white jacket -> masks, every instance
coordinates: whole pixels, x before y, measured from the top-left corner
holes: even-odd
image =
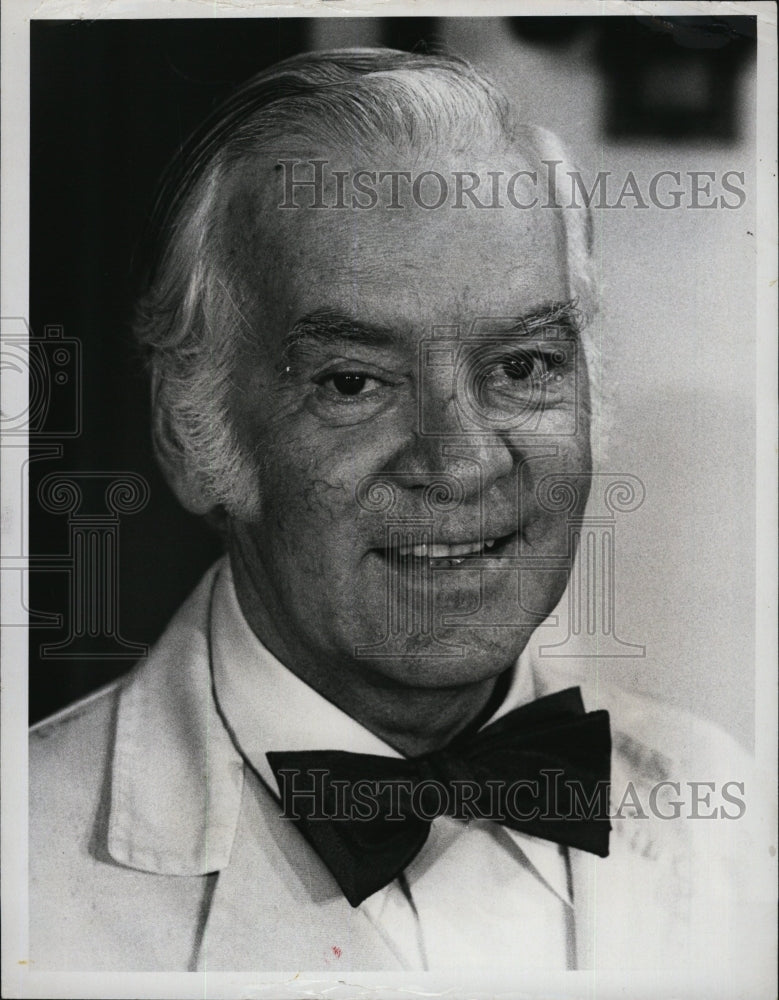
[[[397,960],[368,921],[332,888],[332,877],[293,826],[278,817],[278,804],[242,761],[219,717],[212,698],[207,635],[212,569],[178,613],[146,661],[123,679],[33,729],[30,756],[30,959],[37,970],[317,970],[331,966],[333,941],[341,942],[339,968],[364,971],[397,969]],[[773,887],[750,884],[754,848],[748,822],[752,776],[747,755],[721,731],[674,708],[616,690],[593,690],[581,685],[586,709],[607,708],[611,714],[613,739],[612,808],[627,801],[615,823],[607,860],[571,850],[578,968],[604,970],[659,969],[707,977],[738,985],[741,972],[769,952],[765,939],[773,923]],[[663,780],[680,782],[681,818],[665,820],[651,813],[651,789]],[[698,813],[722,808],[736,816],[740,807],[722,796],[723,783],[731,781],[731,799],[744,800],[747,814],[739,819],[687,819],[693,807],[690,781],[715,783],[714,791],[700,785]],[[539,696],[571,685],[571,676],[545,666],[534,677]],[[671,809],[661,796],[656,811]],[[634,818],[636,803],[646,818]]]

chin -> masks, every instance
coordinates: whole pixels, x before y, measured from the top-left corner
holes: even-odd
[[[484,627],[479,629],[459,628],[444,628],[435,636],[399,637],[394,643],[384,642],[369,646],[360,646],[355,649],[355,659],[362,667],[382,676],[391,684],[419,688],[441,689],[480,683],[498,676],[513,666],[529,640],[533,628]]]

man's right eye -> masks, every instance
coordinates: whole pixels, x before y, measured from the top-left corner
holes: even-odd
[[[338,372],[329,374],[319,379],[319,385],[341,397],[355,397],[368,394],[380,386],[380,381],[364,373],[356,372]]]

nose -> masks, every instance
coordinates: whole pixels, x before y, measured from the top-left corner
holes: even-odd
[[[403,445],[396,452],[385,470],[403,474],[409,486],[426,486],[436,474],[446,474],[457,479],[462,487],[464,500],[477,499],[485,494],[500,480],[511,475],[518,459],[516,447],[511,445],[509,436],[474,418],[458,395],[457,386],[451,381],[429,376],[420,386],[416,411],[411,419]]]

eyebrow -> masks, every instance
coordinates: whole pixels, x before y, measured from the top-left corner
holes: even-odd
[[[298,358],[309,345],[328,344],[339,341],[374,347],[392,347],[397,345],[397,332],[390,327],[363,321],[336,310],[319,310],[305,315],[296,321],[283,340],[279,371]],[[568,301],[546,303],[519,317],[488,317],[477,319],[467,334],[482,332],[488,335],[512,335],[531,336],[541,329],[562,328],[578,335],[582,325],[575,298]]]
[[[579,334],[584,326],[583,317],[577,306],[577,299],[557,301],[542,305],[520,317],[485,318],[482,322],[484,333],[529,336],[541,330],[552,328],[565,329],[575,335]]]
[[[344,341],[369,346],[386,347],[396,345],[398,335],[389,327],[362,321],[343,313],[330,310],[320,310],[301,317],[293,326],[284,338],[282,346],[282,366],[295,358],[301,349],[310,343],[317,344],[328,344],[334,341]]]

